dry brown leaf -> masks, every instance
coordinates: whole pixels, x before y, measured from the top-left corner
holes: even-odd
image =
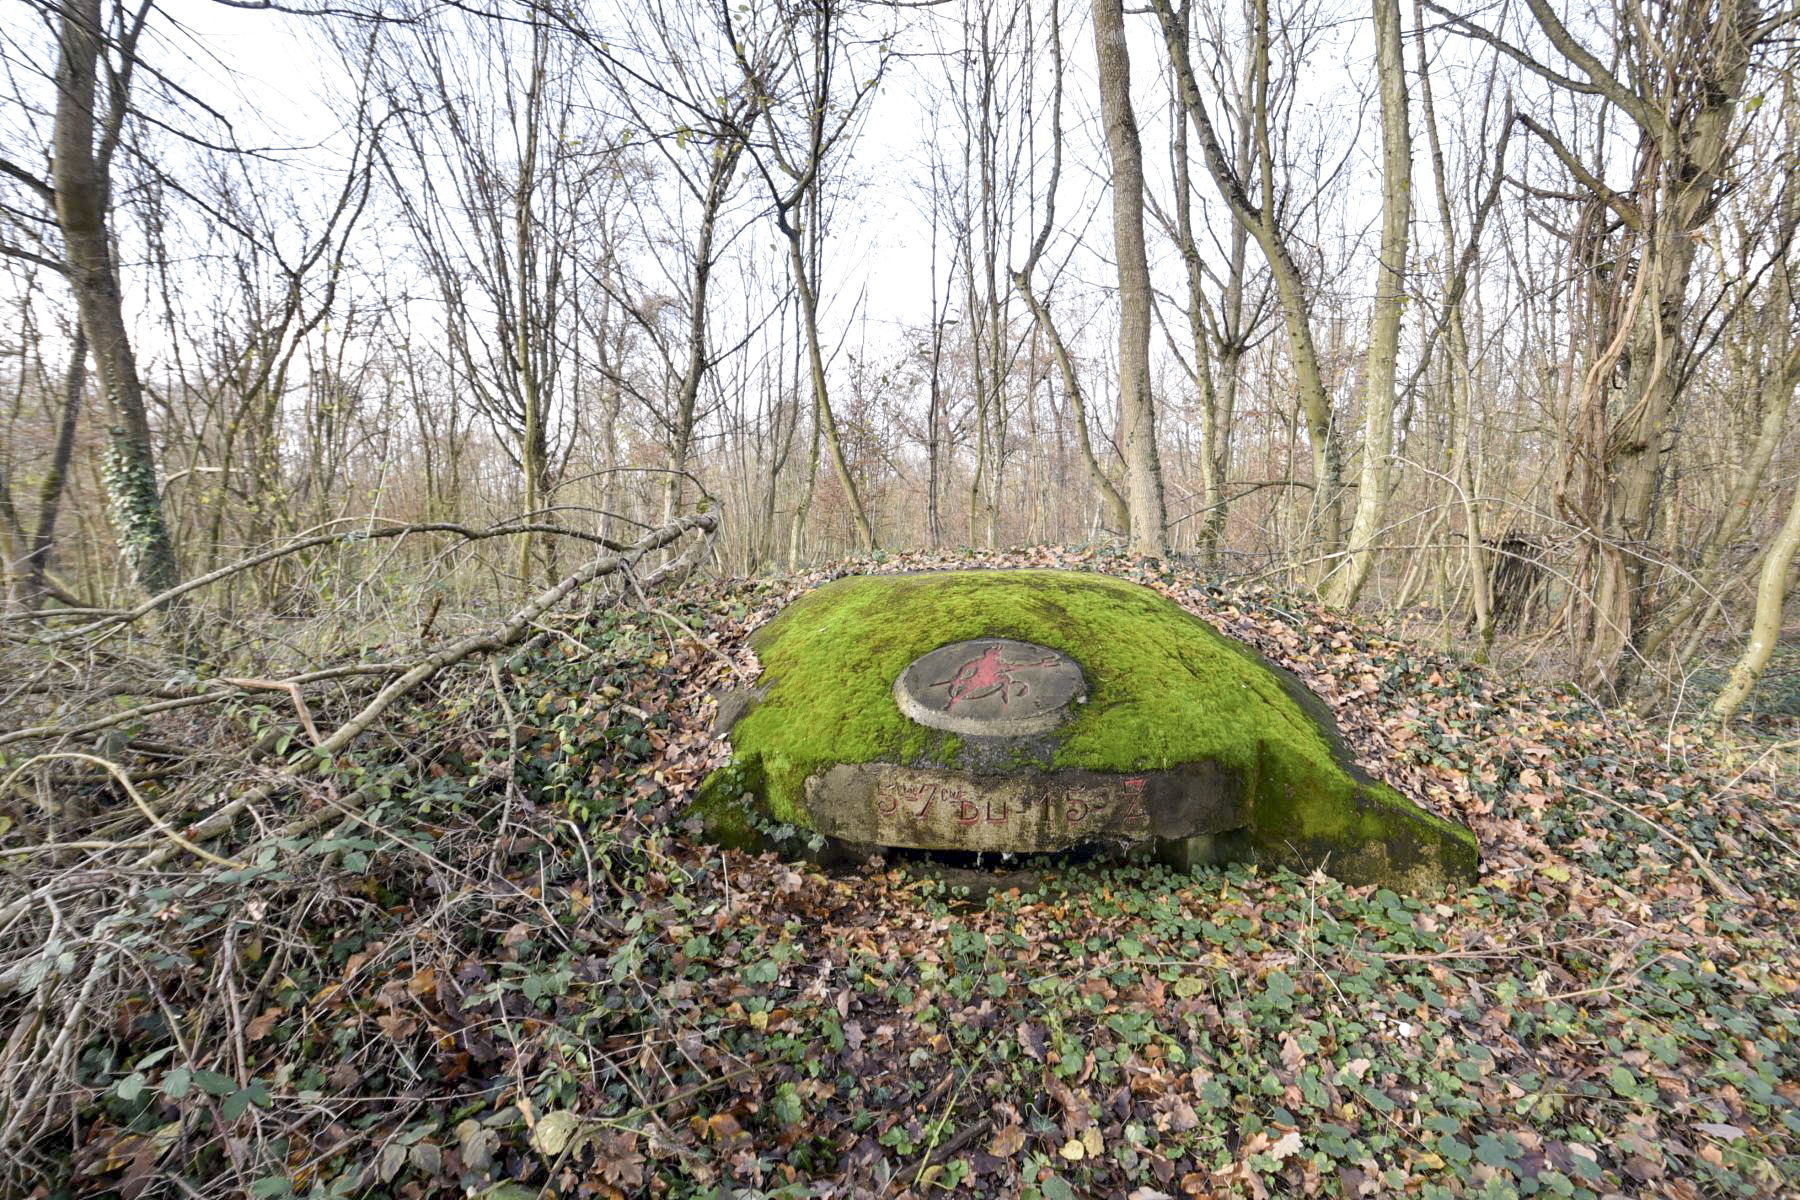
[[[1016,1124],[1010,1124],[996,1131],[987,1148],[987,1152],[997,1158],[1009,1158],[1017,1154],[1025,1144],[1026,1138],[1023,1128]]]

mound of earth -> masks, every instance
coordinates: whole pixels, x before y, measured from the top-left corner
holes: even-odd
[[[1356,767],[1327,708],[1300,681],[1146,586],[1094,574],[1044,569],[851,576],[821,586],[790,605],[752,639],[764,673],[732,729],[733,761],[709,779],[697,807],[717,837],[743,838],[759,813],[854,845],[1034,852],[1099,841],[1139,844],[1175,861],[1246,860],[1322,869],[1348,882],[1424,888],[1475,878],[1478,856],[1474,834],[1425,811]]]

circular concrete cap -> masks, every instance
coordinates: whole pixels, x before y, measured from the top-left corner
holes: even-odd
[[[894,683],[894,697],[901,711],[912,720],[932,728],[968,736],[1019,737],[1049,732],[1067,718],[1070,704],[1086,700],[1083,672],[1075,660],[1042,646],[1004,638],[986,638],[954,643],[929,652],[911,663]]]

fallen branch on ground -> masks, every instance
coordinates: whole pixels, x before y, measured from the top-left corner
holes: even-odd
[[[224,836],[246,810],[329,765],[360,736],[369,731],[392,706],[444,670],[477,655],[507,649],[542,635],[539,619],[578,590],[600,579],[629,571],[646,556],[696,531],[714,534],[718,525],[714,516],[695,513],[654,529],[628,548],[596,558],[531,599],[498,624],[459,639],[415,661],[389,664],[397,673],[358,712],[314,744],[301,759],[284,767],[274,778],[231,799],[185,827],[177,841],[157,847],[132,862],[133,870],[149,870],[164,866],[175,857]],[[340,799],[338,808],[328,807],[288,822],[256,842],[301,836],[326,821],[343,817],[341,806],[355,796]],[[690,568],[695,558],[685,554],[632,585],[640,588]],[[213,693],[136,709],[137,714],[174,708],[240,692]],[[0,926],[12,921],[34,898],[27,893],[0,907]],[[234,688],[269,686],[267,681],[227,680]],[[78,727],[88,732],[118,723],[115,717]],[[297,696],[296,681],[276,681],[277,688]],[[42,728],[10,735],[7,740],[51,731]],[[603,605],[598,599],[587,610],[590,616]],[[158,599],[173,599],[172,592]],[[215,858],[209,851],[200,857]]]
[[[313,535],[272,548],[191,579],[146,600],[132,608],[82,626],[58,632],[42,640],[53,643],[82,638],[113,627],[130,624],[190,593],[273,560],[334,543],[360,542],[426,533],[451,533],[472,541],[508,536],[539,533],[572,538],[598,544],[622,557],[638,553],[645,542],[672,527],[666,524],[629,548],[597,534],[545,523],[515,522],[479,529],[455,523],[435,522],[359,528],[338,533]],[[704,517],[710,530],[714,518]]]
[[[601,557],[538,595],[497,626],[463,638],[422,659],[384,687],[366,706],[321,742],[305,759],[282,770],[281,777],[229,802],[187,829],[188,837],[202,843],[223,834],[245,808],[325,764],[364,732],[368,731],[389,707],[444,669],[480,653],[506,648],[524,640],[535,628],[536,619],[586,584],[629,568],[647,554],[668,545],[695,529],[713,532],[717,521],[708,514],[688,516],[656,529],[623,553]],[[278,839],[296,837],[341,812],[327,810],[290,822],[271,836]],[[166,863],[175,851],[165,846],[142,857],[136,865],[143,870]]]

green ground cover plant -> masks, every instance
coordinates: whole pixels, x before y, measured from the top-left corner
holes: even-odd
[[[699,843],[685,806],[726,750],[711,734],[714,690],[757,675],[749,633],[829,572],[763,583],[694,584],[639,611],[596,616],[422,694],[296,803],[327,807],[350,786],[380,789],[379,803],[236,871],[192,866],[121,896],[106,945],[130,965],[130,989],[76,1049],[79,1068],[8,1168],[23,1193],[152,1197],[233,1192],[267,1197],[812,1196],[1569,1196],[1774,1197],[1800,1176],[1800,1005],[1796,786],[1778,759],[1594,707],[1576,693],[1526,688],[1283,595],[1217,588],[1191,573],[1049,550],[954,561],[1099,570],[1139,580],[1301,675],[1331,706],[1363,766],[1481,836],[1482,880],[1431,899],[1258,867],[1074,869],[976,901],[894,868],[839,874]],[[75,949],[48,945],[6,1005],[7,1028],[32,1018],[31,998],[85,966]],[[855,565],[865,571],[952,565],[918,557]],[[264,726],[293,720],[271,703]]]

